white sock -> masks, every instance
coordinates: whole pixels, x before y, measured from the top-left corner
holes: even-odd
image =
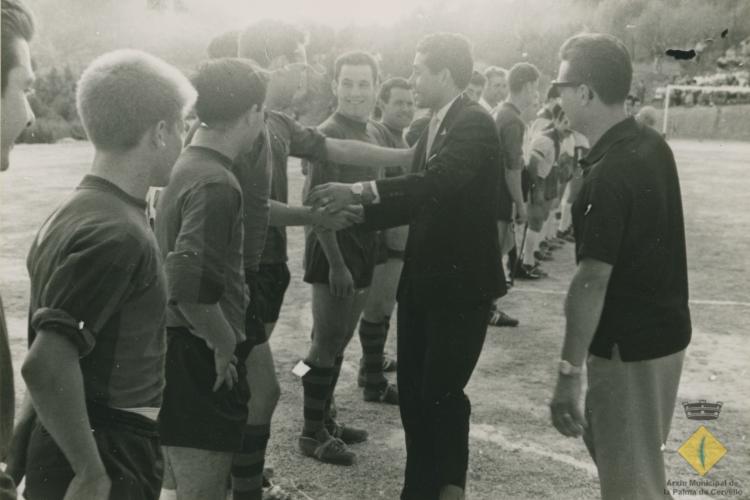
[[[566,203],[562,203],[562,210],[560,222],[559,227],[559,231],[563,232],[567,231],[570,227],[572,223],[572,204]]]
[[[541,239],[541,233],[528,229],[524,246],[523,251],[523,261],[524,265],[528,265],[533,266],[535,263],[534,253],[538,248],[539,243]]]
[[[545,239],[550,239],[556,237],[556,215],[554,211],[549,214],[548,218],[545,222],[544,228],[543,228]]]

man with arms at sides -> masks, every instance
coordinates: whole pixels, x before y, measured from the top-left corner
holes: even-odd
[[[77,111],[95,151],[91,172],[42,226],[33,243],[27,261],[31,283],[29,337],[30,348],[22,370],[38,418],[27,445],[25,498],[34,499],[67,498],[158,498],[161,482],[161,452],[156,420],[164,388],[166,283],[158,248],[145,216],[147,187],[165,185],[182,145],[184,116],[196,97],[192,85],[177,69],[148,54],[124,49],[103,55],[90,64],[77,83]]]
[[[411,80],[418,106],[430,107],[434,112],[428,130],[418,142],[412,172],[405,176],[352,185],[333,183],[319,187],[310,193],[309,202],[334,210],[358,201],[365,204],[365,227],[376,229],[410,224],[403,269],[398,293],[398,380],[401,416],[406,436],[407,460],[402,499],[433,499],[448,500],[464,498],[468,453],[470,403],[463,390],[469,380],[482,348],[492,301],[505,293],[505,279],[501,268],[496,219],[499,142],[495,126],[487,112],[463,94],[471,76],[473,63],[469,41],[458,34],[441,33],[426,36],[418,45]]]
[[[560,89],[562,105],[574,129],[583,132],[593,146],[582,162],[588,170],[573,209],[578,267],[569,288],[565,306],[566,328],[557,382],[551,404],[552,423],[564,436],[582,437],[598,469],[602,499],[654,499],[671,498],[666,487],[663,451],[669,434],[685,352],[691,337],[684,224],[678,175],[672,151],[657,131],[642,125],[626,114],[624,104],[632,78],[632,62],[622,41],[605,34],[581,34],[568,39],[560,49],[561,63],[555,85]],[[585,361],[587,365],[588,388],[585,398],[585,415],[581,410],[581,370]]]
[[[167,480],[176,490],[178,499],[220,499],[226,497],[226,485],[234,453],[240,451],[249,397],[244,362],[252,345],[245,342],[245,312],[249,298],[244,280],[242,191],[231,169],[234,159],[251,147],[263,127],[263,102],[265,98],[265,82],[249,62],[236,58],[210,60],[201,65],[192,80],[198,94],[195,111],[201,124],[189,145],[179,157],[167,187],[160,196],[155,229],[164,259],[168,285],[167,335],[168,341],[164,402],[159,415],[159,429],[164,449]]]
[[[485,69],[484,74],[486,81],[485,87],[479,102],[488,112],[494,116],[499,105],[506,99],[508,93],[507,70],[496,66],[491,66]]]
[[[332,417],[329,410],[343,361],[343,353],[358,323],[373,276],[378,247],[378,236],[376,232],[356,226],[342,231],[314,231],[307,234],[305,253],[305,282],[312,284],[313,329],[311,346],[304,361],[310,369],[302,378],[304,395],[304,428],[298,444],[302,453],[325,462],[347,465],[353,464],[354,454],[345,445],[367,440],[367,431],[338,424]],[[367,126],[374,107],[379,79],[379,69],[376,61],[370,54],[355,51],[346,53],[338,57],[334,65],[333,92],[337,99],[337,110],[318,127],[327,136],[377,144],[377,138]],[[379,170],[366,167],[344,167],[331,161],[311,163],[306,181],[310,188],[331,181],[357,182],[373,180],[380,174]]]
[[[9,155],[17,138],[35,119],[28,100],[34,81],[34,74],[31,64],[29,44],[34,34],[35,25],[33,16],[24,4],[16,0],[2,0],[2,46],[1,75],[2,81],[0,106],[2,113],[0,148],[0,171],[7,170],[10,162]],[[15,474],[11,466],[15,457],[9,454],[14,421],[15,401],[12,360],[2,301],[0,296],[0,462],[8,462],[9,470],[4,471],[0,468],[0,499],[4,500],[16,498],[15,484],[12,478]],[[28,433],[21,428],[22,440],[26,441]],[[30,430],[30,424],[23,428]],[[32,422],[31,417],[25,421]]]
[[[385,357],[384,349],[389,329],[391,316],[395,306],[398,281],[403,265],[403,255],[408,229],[407,225],[385,230],[380,234],[379,255],[359,326],[359,333],[363,354],[359,369],[358,384],[364,388],[364,400],[398,405],[398,393],[396,387],[388,383],[384,371],[396,371],[396,361]],[[381,115],[379,123],[369,122],[368,127],[382,145],[395,148],[408,148],[404,138],[404,130],[412,121],[414,114],[414,98],[409,82],[402,78],[394,77],[382,83],[378,97],[378,106]],[[397,167],[385,169],[385,177],[394,177],[405,174],[405,169]]]
[[[501,196],[497,220],[499,242],[502,256],[514,251],[515,245],[514,229],[511,223],[515,211],[515,220],[520,226],[527,222],[527,213],[523,189],[522,174],[525,167],[523,149],[526,126],[521,117],[523,112],[536,104],[538,97],[537,89],[539,73],[535,66],[529,63],[518,63],[511,68],[507,79],[511,93],[496,109],[495,118],[500,144],[499,171]],[[489,322],[490,326],[518,326],[518,320],[509,316],[495,306]],[[538,277],[535,271],[523,271],[531,279]],[[511,267],[515,269],[515,261],[511,259]],[[513,274],[514,269],[508,271]],[[497,80],[501,77],[493,77]]]
[[[485,77],[481,72],[474,70],[468,86],[465,91],[466,95],[472,100],[478,103],[484,91],[487,81]],[[486,111],[491,112],[491,109]]]

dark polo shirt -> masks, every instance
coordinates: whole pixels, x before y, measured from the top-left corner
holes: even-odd
[[[31,284],[29,334],[29,345],[33,342],[38,332],[42,330],[65,336],[78,348],[86,400],[116,408],[160,407],[164,382],[164,364],[166,351],[165,310],[167,301],[166,280],[159,249],[146,217],[146,203],[129,195],[113,184],[99,176],[87,175],[75,191],[42,226],[29,252],[27,263]]]
[[[506,101],[500,105],[495,119],[500,141],[500,174],[498,178],[498,189],[500,193],[498,208],[498,220],[510,222],[512,218],[512,210],[513,202],[505,175],[505,170],[520,170],[524,168],[523,149],[524,137],[526,126],[521,117],[521,113],[515,105]]]
[[[587,171],[582,190],[573,207],[577,261],[588,258],[611,264],[613,268],[600,321],[589,349],[596,356],[611,358],[612,348],[616,343],[623,361],[637,361],[658,358],[680,351],[688,345],[691,337],[691,323],[688,305],[688,284],[684,224],[679,181],[672,151],[663,138],[651,128],[640,125],[631,117],[615,125],[605,133],[581,162]]]
[[[288,186],[287,167],[288,157],[292,156],[309,159],[315,161],[326,161],[326,146],[325,137],[317,128],[304,126],[286,114],[278,111],[268,111],[266,118],[267,131],[270,141],[270,160],[272,164],[272,174],[270,199],[284,203],[288,202]],[[286,226],[269,226],[261,258],[261,264],[275,264],[288,262]]]

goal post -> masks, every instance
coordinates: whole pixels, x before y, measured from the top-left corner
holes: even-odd
[[[746,94],[750,95],[750,86],[712,86],[690,85],[667,85],[664,97],[662,132],[665,137],[667,136],[671,95],[674,90],[684,91],[699,91],[703,93],[709,93],[722,92],[728,94]]]

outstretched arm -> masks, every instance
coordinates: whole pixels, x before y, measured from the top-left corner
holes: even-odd
[[[415,148],[407,149],[399,149],[382,147],[360,141],[352,140],[336,139],[328,137],[326,141],[326,148],[328,160],[336,163],[343,167],[349,166],[378,168],[387,167],[407,167],[411,166]]]

